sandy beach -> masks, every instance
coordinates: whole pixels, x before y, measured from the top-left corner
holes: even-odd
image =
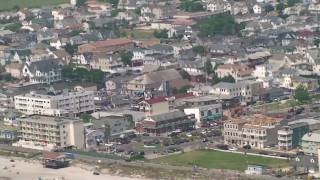
[[[16,158],[14,162],[10,162],[10,159],[5,157],[0,157],[0,180],[40,180],[39,177],[41,177],[41,180],[137,180],[142,178],[121,177],[105,174],[93,175],[92,171],[83,168],[72,166],[67,168],[57,169],[53,169],[43,168],[40,162],[36,161],[32,162],[33,161],[28,162],[21,159],[17,160]]]

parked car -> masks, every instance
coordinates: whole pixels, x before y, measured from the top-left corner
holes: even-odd
[[[229,149],[228,145],[224,144],[217,144],[216,146],[218,149],[227,150]]]
[[[236,151],[239,150],[235,147],[231,147],[227,150],[232,151]]]
[[[248,145],[244,145],[243,148],[246,149],[251,149],[251,146],[247,144]]]

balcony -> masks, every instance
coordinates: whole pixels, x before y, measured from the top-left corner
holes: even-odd
[[[278,140],[281,141],[292,141],[292,136],[278,136]]]
[[[278,135],[282,135],[286,136],[294,134],[293,133],[293,131],[291,130],[288,131],[284,130],[279,130],[278,133]]]

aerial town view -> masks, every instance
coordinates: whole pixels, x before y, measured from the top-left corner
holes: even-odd
[[[320,0],[0,0],[0,180],[189,180],[269,180],[320,179]]]

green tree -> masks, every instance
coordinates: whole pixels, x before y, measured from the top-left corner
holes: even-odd
[[[86,0],[77,0],[76,6],[79,7],[84,6],[86,2]]]
[[[77,45],[72,45],[69,43],[67,43],[66,46],[64,46],[65,51],[69,53],[71,55],[73,55],[76,51],[77,53],[78,47]]]
[[[85,123],[88,123],[93,121],[94,120],[96,119],[89,114],[85,113],[80,115],[80,119]]]
[[[204,8],[201,2],[196,0],[183,0],[180,5],[179,7],[180,9],[188,12],[192,12],[203,11],[204,9]]]
[[[204,65],[204,70],[207,75],[211,75],[209,74],[213,73],[213,67],[210,60],[207,60]]]
[[[287,0],[287,3],[288,7],[291,7],[295,5],[295,4],[300,2],[300,0]]]
[[[226,76],[220,79],[221,82],[227,82],[234,83],[235,81],[235,80],[231,75],[227,75],[229,76]]]
[[[168,30],[166,29],[164,29],[159,31],[157,30],[153,32],[155,33],[153,33],[155,37],[159,39],[163,38],[164,39],[168,38]]]
[[[265,7],[265,12],[268,13],[274,11],[274,7],[270,4],[267,4]]]
[[[199,45],[192,47],[192,50],[193,52],[202,56],[205,54],[205,47],[200,45]]]
[[[302,85],[300,85],[295,89],[294,94],[294,100],[295,98],[298,102],[302,103],[310,101],[311,99],[310,95],[306,88]]]
[[[315,41],[313,42],[315,46],[317,46],[319,49],[320,45],[320,39],[318,38],[313,40]]]
[[[124,65],[130,65],[131,64],[132,56],[133,58],[133,53],[131,52],[122,51],[121,53],[120,51],[120,56],[121,60]]]
[[[244,26],[240,24],[236,23],[233,16],[227,13],[223,13],[215,15],[214,15],[209,18],[205,20],[200,21],[197,26],[199,27],[199,36],[203,37],[207,37],[211,36],[212,37],[219,34],[220,35],[240,35],[240,29],[241,31]]]
[[[276,5],[276,9],[280,16],[281,15],[283,14],[283,9],[284,11],[285,7],[284,3],[281,2]]]

